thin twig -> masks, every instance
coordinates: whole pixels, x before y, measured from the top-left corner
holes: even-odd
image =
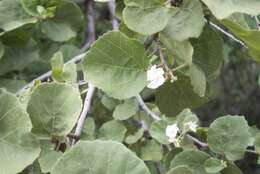
[[[91,45],[95,39],[96,37],[95,26],[95,22],[93,21],[95,21],[93,5],[93,1],[91,0],[85,0],[86,17],[87,21],[87,28],[86,33],[87,37],[85,43],[82,48],[82,52],[85,52]]]
[[[137,95],[136,98],[139,104],[139,105],[144,111],[145,112],[155,120],[158,121],[162,119],[158,116],[158,115],[151,111],[145,103],[140,95]]]
[[[149,37],[148,38],[145,42],[144,45],[146,51],[150,46],[151,46],[154,41],[156,41],[156,40],[158,37],[158,33],[156,33],[154,34]]]
[[[258,30],[260,30],[260,19],[259,21],[258,16],[255,16],[255,18],[257,25]]]
[[[21,88],[16,94],[16,96],[20,96],[22,92],[31,87],[32,85],[33,87],[34,81],[40,80],[38,81],[44,81],[46,80],[51,76],[52,72],[51,70],[47,72],[36,78]],[[82,53],[84,54],[81,54],[73,58],[69,61],[64,64],[77,63],[80,61],[85,57],[86,53]]]
[[[76,137],[80,137],[82,130],[84,126],[87,115],[89,113],[92,101],[92,99],[94,95],[95,89],[94,84],[93,86],[90,82],[89,84],[88,91],[85,99],[83,109],[80,116],[76,127],[74,136]],[[72,143],[73,144],[77,143],[76,142],[75,138]]]
[[[226,31],[222,28],[214,23],[210,21],[208,21],[205,19],[210,25],[222,33],[236,42],[240,44],[244,47],[247,48],[247,47],[244,42],[238,39],[232,34]]]
[[[119,28],[119,24],[115,13],[116,3],[115,5],[115,0],[110,0],[108,3],[108,7],[111,17],[111,21],[113,30],[118,30]]]
[[[84,126],[87,115],[89,112],[91,107],[92,99],[94,95],[95,90],[95,86],[93,84],[89,83],[88,85],[88,89],[87,94],[85,99],[83,108],[80,116],[79,117],[75,131],[74,136],[79,138],[81,134],[82,130]],[[86,3],[86,13],[88,20],[88,37],[86,41],[87,43],[89,42],[90,44],[94,42],[96,38],[95,31],[94,15],[93,2],[92,0],[86,0],[85,5]],[[73,139],[72,144],[73,145],[77,142],[75,141],[77,140]]]

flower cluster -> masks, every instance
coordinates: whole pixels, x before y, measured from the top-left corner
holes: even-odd
[[[177,124],[176,122],[175,124],[169,125],[166,127],[165,133],[168,138],[169,138],[168,140],[169,142],[174,144],[176,148],[177,147],[180,147],[181,135],[178,135],[179,132],[180,134],[180,129]],[[197,132],[196,131],[198,126],[196,122],[188,121],[190,122],[185,123],[184,126],[184,130],[185,128],[184,134],[189,131]]]

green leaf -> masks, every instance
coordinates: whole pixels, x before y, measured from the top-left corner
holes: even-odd
[[[146,161],[160,161],[162,159],[163,155],[161,149],[161,145],[155,141],[153,140],[148,140],[144,142],[143,143],[141,147],[141,159],[142,159]]]
[[[124,101],[125,102],[121,104],[116,107],[113,113],[113,117],[118,120],[126,120],[133,116],[134,115],[135,115],[139,108],[138,105],[137,100],[134,98],[130,98],[132,99],[128,99]]]
[[[188,108],[195,108],[203,104],[207,99],[205,98],[199,97],[193,90],[193,86],[192,86],[189,78],[180,74],[176,76],[178,77],[178,79],[175,83],[167,82],[162,86],[157,89],[156,94],[156,102],[159,108],[162,113],[166,114],[166,116],[171,117],[175,116],[183,110],[183,109]]]
[[[59,51],[54,54],[51,60],[52,72],[52,77],[55,81],[59,82],[63,82],[74,83],[77,81],[77,69],[76,64],[72,62],[73,63],[66,64],[64,65],[63,57],[63,53]]]
[[[52,83],[50,84],[43,84],[39,86],[34,89],[29,102],[27,110],[30,115],[33,125],[33,132],[40,135],[55,136],[61,137],[65,136],[70,133],[73,128],[74,127],[81,112],[82,106],[82,102],[79,91],[78,89],[72,86],[67,84]]]
[[[64,81],[63,80],[62,78],[63,66],[64,62],[63,61],[63,56],[62,52],[56,52],[53,56],[51,60],[52,72],[52,77],[55,81],[60,82]]]
[[[172,159],[173,160],[175,156],[181,152],[182,152],[183,149],[181,148],[173,148],[172,150],[168,152],[163,156],[162,163],[162,169],[163,167],[164,171],[169,171],[170,169]]]
[[[10,31],[31,23],[36,23],[37,21],[37,19],[26,14],[22,7],[20,3],[20,0],[1,0],[0,3],[0,17],[1,15],[0,22],[0,29],[2,29],[2,31],[0,31],[0,35],[4,34],[5,32]]]
[[[83,126],[82,132],[80,138],[82,140],[94,140],[95,138],[95,132],[96,126],[93,118],[89,117],[85,120],[84,128]]]
[[[229,167],[226,167],[223,171],[222,169],[221,174],[243,174],[243,173],[235,164],[231,163],[229,163],[228,166]]]
[[[208,143],[210,148],[213,152],[225,155],[228,160],[234,161],[243,158],[244,154],[245,151],[250,142],[250,138],[249,127],[244,117],[238,116],[225,116],[215,120],[210,126],[209,130],[208,131]]]
[[[198,38],[203,30],[204,24],[204,16],[201,4],[198,0],[185,0],[187,1],[183,1],[182,5],[181,5],[170,19],[168,24],[162,33],[171,39],[182,41],[186,40],[192,37]]]
[[[176,60],[179,65],[186,64],[190,65],[192,63],[192,59],[194,50],[193,47],[189,41],[178,41],[168,35],[166,34],[168,33],[160,33],[160,37],[159,37],[162,42],[167,49],[173,56]]]
[[[223,59],[223,43],[221,38],[216,31],[215,31],[209,27],[204,27],[204,29],[202,33],[198,39],[192,39],[191,42],[194,48],[193,61],[194,64],[204,72],[207,78],[209,78],[213,76],[220,67],[222,63]]]
[[[206,160],[204,164],[205,169],[207,172],[211,174],[211,173],[213,174],[221,171],[222,170],[227,167],[227,165],[219,160],[220,159],[214,158],[210,158]]]
[[[83,19],[84,19],[81,11],[79,7],[75,3],[68,1],[64,1],[61,5],[57,10],[54,17],[53,18],[49,18],[41,22],[41,29],[44,35],[45,33],[46,37],[54,41],[61,42],[63,42],[75,37],[76,37],[77,33],[81,28],[83,23]]]
[[[32,127],[30,119],[28,114],[27,114],[25,109],[14,95],[3,90],[0,90],[0,125],[1,129],[0,134],[0,155],[1,153],[0,161],[0,165],[1,173],[10,174],[15,174],[22,171],[24,168],[33,163],[34,160],[39,156],[40,150],[39,143],[34,135],[30,133]]]
[[[121,142],[123,142],[125,135],[127,131],[127,130],[124,125],[124,124],[119,121],[113,120],[108,122],[107,122],[104,124],[102,126],[99,130],[99,137],[103,139],[116,141]]]
[[[4,55],[5,49],[3,44],[0,40],[0,61],[2,57]]]
[[[104,106],[105,107],[109,110],[111,111],[118,105],[119,101],[113,98],[106,96],[108,95],[103,95],[101,101]]]
[[[143,45],[134,39],[130,39],[120,32],[116,31],[112,31],[105,34],[96,41],[92,46],[90,50],[87,54],[85,59],[83,63],[84,72],[87,79],[89,81],[112,97],[120,99],[124,99],[133,97],[140,93],[147,84],[146,77],[146,70],[148,67],[148,58],[145,54],[145,51]]]
[[[35,161],[32,165],[29,166],[24,170],[20,173],[18,174],[42,174],[40,166],[38,162],[39,161]]]
[[[260,154],[260,133],[258,133],[255,137],[255,139],[254,143],[255,149],[258,154]]]
[[[172,169],[168,172],[166,173],[169,174],[193,174],[193,172],[186,166],[178,166]]]
[[[49,173],[57,160],[61,157],[62,153],[63,152],[53,151],[55,150],[47,152],[46,153],[40,156],[38,160],[41,168],[41,171],[44,173]]]
[[[171,165],[172,168],[179,166],[186,166],[191,170],[194,172],[191,174],[208,174],[205,170],[203,165],[206,160],[211,157],[208,154],[201,151],[193,150],[188,150],[180,153],[172,160]]]
[[[165,131],[166,131],[167,124],[168,125],[166,121],[162,120],[159,121],[155,122],[154,122],[151,124],[150,131],[151,136],[160,143],[163,144],[170,144],[168,140],[168,136],[167,138]]]
[[[135,143],[142,138],[144,133],[144,129],[142,128],[141,128],[136,132],[134,132],[136,133],[132,135],[128,135],[125,140],[126,143],[129,144],[134,144]]]
[[[5,52],[1,60],[0,61],[0,76],[12,71],[17,70],[21,70],[23,69],[31,63],[39,59],[39,53],[38,48],[35,42],[36,41],[30,40],[27,44],[22,47],[10,47],[6,46],[5,48]]]
[[[149,35],[163,30],[166,26],[171,16],[171,11],[169,7],[166,7],[165,2],[161,0],[124,0],[126,6],[123,12],[123,18],[126,25],[132,30],[142,34]]]
[[[21,0],[21,3],[25,11],[30,15],[36,17],[40,17],[44,19],[48,17],[53,17],[55,14],[57,7],[61,4],[62,0],[32,0]]]
[[[196,92],[200,97],[204,97],[206,92],[207,82],[206,76],[204,72],[205,71],[203,71],[197,66],[193,64],[189,67],[189,69],[187,74],[189,75],[194,92]]]
[[[212,12],[218,19],[222,19],[227,17],[236,12],[245,13],[252,15],[257,15],[259,14],[260,2],[257,0],[235,0],[224,0],[226,1],[220,0],[202,0],[209,8]]]
[[[110,174],[150,174],[150,173],[142,160],[141,160],[128,149],[123,145],[119,143],[111,141],[102,141],[96,140],[98,141],[82,141],[78,143],[69,151],[65,153],[62,157],[55,165],[51,173],[54,174],[77,174],[81,173],[88,174],[105,174],[103,173]]]
[[[189,109],[184,109],[179,115],[178,113],[177,119],[178,127],[182,130],[186,129],[185,128],[185,124],[191,121],[191,122],[198,123],[199,121],[199,120],[196,114],[195,114]]]
[[[0,88],[4,88],[8,91],[14,93],[18,91],[20,89],[27,84],[27,82],[23,80],[8,79],[6,78],[0,78]]]
[[[260,31],[258,30],[252,30],[245,28],[244,28],[240,25],[230,20],[226,19],[221,22],[230,30],[239,38],[244,41],[248,48],[249,48],[249,52],[253,58],[257,61],[260,61],[260,49],[258,45],[259,45],[260,41]]]

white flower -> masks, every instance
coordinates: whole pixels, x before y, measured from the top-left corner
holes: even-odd
[[[164,68],[157,68],[156,65],[153,65],[147,72],[147,79],[150,83],[147,86],[148,88],[155,89],[162,85],[165,81],[164,73],[165,73],[163,69]]]
[[[165,131],[167,137],[169,137],[169,142],[173,142],[172,143],[175,141],[177,134],[179,130],[178,126],[176,125],[178,124],[174,124],[167,126],[167,127]]]
[[[196,132],[198,126],[196,122],[188,121],[190,122],[185,123],[185,127],[186,125],[188,129],[194,132]]]

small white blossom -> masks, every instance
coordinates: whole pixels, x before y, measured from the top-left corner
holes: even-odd
[[[147,72],[147,79],[150,83],[147,86],[148,88],[155,89],[162,85],[165,81],[164,73],[165,73],[163,69],[164,68],[157,68],[156,65],[153,65]]]
[[[186,123],[185,126],[187,126],[189,130],[194,131],[192,132],[196,132],[198,126],[196,122],[194,122],[190,121]]]
[[[167,137],[169,137],[169,142],[173,142],[172,143],[175,141],[177,134],[179,130],[178,126],[176,125],[178,124],[174,124],[167,126],[167,127],[165,132]]]

